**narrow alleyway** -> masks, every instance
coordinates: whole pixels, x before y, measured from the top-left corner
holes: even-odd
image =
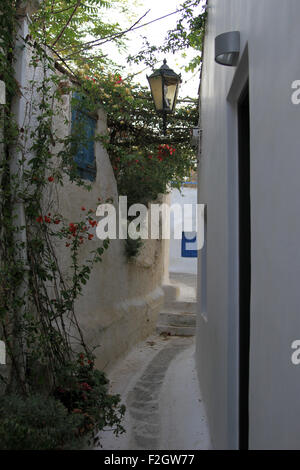
[[[194,353],[195,345],[193,337],[174,337],[153,335],[136,347],[108,373],[111,383],[111,392],[120,394],[127,408],[125,423],[126,433],[116,438],[111,431],[102,432],[101,436],[102,450],[149,450],[210,449],[210,442],[206,419],[194,365]]]

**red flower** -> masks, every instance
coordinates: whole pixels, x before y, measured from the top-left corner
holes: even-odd
[[[69,231],[73,234],[71,235],[75,236],[77,228],[77,225],[73,224],[75,223],[70,223],[69,226]]]
[[[59,218],[58,220],[57,218],[55,221],[54,219],[54,224],[59,224],[60,222]]]
[[[66,243],[66,247],[69,247],[70,245],[70,243]]]
[[[82,211],[85,211],[86,209],[83,205],[81,208]]]
[[[97,221],[90,219],[89,220],[89,224],[93,227],[95,227],[97,225]]]
[[[86,391],[88,391],[92,389],[92,388],[88,383],[84,382],[81,384],[81,388]]]
[[[44,219],[45,223],[51,223],[51,219],[47,216],[45,216]]]
[[[90,240],[95,236],[93,234],[88,234],[88,239]]]
[[[52,176],[48,177],[48,181],[51,182],[55,181],[54,180],[54,178],[55,177]]]
[[[40,216],[36,218],[36,220],[38,223],[42,223],[43,222],[43,218],[40,214]]]

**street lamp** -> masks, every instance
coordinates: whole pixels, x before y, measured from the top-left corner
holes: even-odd
[[[160,68],[156,70],[147,78],[149,83],[154,104],[157,113],[162,114],[163,118],[163,130],[165,136],[166,134],[166,115],[174,112],[176,104],[178,94],[179,86],[181,82],[181,76],[176,74],[173,70],[169,68],[165,60],[164,59],[163,64]]]

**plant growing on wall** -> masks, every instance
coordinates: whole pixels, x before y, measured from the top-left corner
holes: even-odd
[[[197,100],[185,100],[169,120],[168,138],[161,137],[161,119],[156,115],[148,89],[135,84],[130,76],[126,77],[106,56],[101,48],[109,41],[115,42],[118,47],[123,47],[127,32],[140,23],[142,16],[123,32],[117,24],[105,24],[99,18],[99,9],[117,4],[120,9],[122,3],[116,1],[111,4],[98,0],[89,1],[83,5],[74,3],[74,8],[65,0],[61,0],[54,8],[52,0],[44,0],[42,9],[36,14],[32,29],[33,38],[41,40],[50,47],[55,59],[68,70],[78,84],[80,91],[89,96],[88,108],[95,109],[101,105],[107,113],[108,125],[108,135],[98,137],[106,148],[109,154],[115,174],[120,195],[127,195],[129,204],[140,202],[147,203],[155,199],[159,193],[165,193],[170,186],[180,188],[182,182],[196,166],[196,154],[190,143],[190,129],[198,125],[198,111]],[[164,45],[159,48],[155,46],[146,47],[135,57],[129,56],[128,61],[143,62],[154,67],[154,52],[173,52],[191,47],[200,52],[202,45],[206,13],[204,8],[201,12],[194,13],[201,2],[198,0],[184,1],[179,10],[181,14],[175,29],[169,32]],[[160,145],[168,145],[175,150],[169,159],[161,158]],[[200,64],[201,53],[187,68],[194,69]],[[92,40],[89,36],[93,36],[98,39]],[[90,13],[90,22],[86,21]],[[126,14],[131,15],[127,8]]]
[[[21,404],[15,394],[26,397],[28,409],[41,401],[36,394],[43,393],[46,401],[47,395],[54,396],[62,405],[53,405],[53,413],[57,415],[57,423],[66,412],[71,417],[66,420],[70,427],[55,434],[49,444],[50,448],[73,445],[72,441],[78,441],[85,437],[95,438],[98,431],[106,426],[112,427],[116,433],[125,431],[121,424],[124,408],[120,403],[120,397],[108,395],[106,378],[94,368],[94,354],[85,341],[75,313],[75,304],[88,280],[95,264],[101,261],[102,255],[109,245],[109,240],[93,244],[95,223],[94,211],[78,208],[78,220],[65,220],[57,210],[54,187],[63,186],[66,178],[87,190],[91,187],[79,177],[74,159],[73,147],[76,135],[61,137],[56,133],[53,121],[55,114],[60,112],[61,94],[60,78],[56,73],[53,61],[44,47],[32,42],[32,37],[22,38],[24,47],[32,51],[31,66],[33,77],[27,91],[29,98],[22,126],[16,124],[11,105],[20,95],[19,85],[14,78],[14,44],[17,27],[17,11],[18,3],[5,0],[3,5],[6,15],[0,15],[0,42],[1,46],[0,78],[6,82],[7,98],[4,110],[4,122],[1,141],[0,186],[0,283],[1,287],[0,304],[0,332],[6,344],[10,369],[10,377],[0,376],[6,387],[5,407],[8,413],[0,416],[0,434],[6,434],[7,447],[16,448],[13,434],[19,430],[17,447],[36,445],[45,448],[45,442],[23,441],[21,437],[29,434],[33,437],[39,433],[38,409],[36,415],[18,416]],[[67,380],[72,381],[76,400],[72,406],[67,406],[58,388]],[[56,246],[64,246],[68,253],[69,265],[67,271],[58,256]],[[86,244],[92,244],[85,259],[80,249]],[[72,419],[74,412],[80,417]],[[78,359],[75,353],[82,350]]]
[[[73,2],[45,0],[34,19],[31,35],[20,39],[32,52],[31,66],[33,74],[28,95],[34,97],[27,109],[24,125],[17,125],[12,112],[12,104],[20,95],[19,85],[14,78],[14,51],[19,1],[3,0],[1,4],[0,25],[0,79],[5,81],[7,93],[1,140],[0,183],[0,331],[6,343],[11,372],[9,378],[1,376],[9,396],[4,404],[9,416],[0,416],[0,433],[14,432],[9,424],[22,406],[14,394],[28,398],[28,409],[40,402],[38,392],[49,394],[64,406],[68,415],[81,415],[68,423],[76,428],[74,439],[86,436],[94,437],[97,430],[109,426],[122,433],[121,419],[124,413],[119,396],[109,396],[105,377],[96,371],[94,365],[94,353],[86,344],[75,313],[75,304],[90,276],[93,268],[108,247],[109,240],[93,245],[95,222],[92,211],[79,209],[77,220],[65,220],[57,208],[54,188],[64,185],[66,178],[89,191],[91,184],[80,178],[74,158],[74,148],[82,136],[73,134],[62,138],[55,131],[52,121],[62,106],[62,90],[65,81],[57,73],[57,61],[63,64],[72,77],[72,87],[87,97],[85,104],[91,112],[102,106],[107,113],[108,131],[105,135],[96,135],[108,151],[120,193],[128,196],[129,203],[139,202],[148,203],[167,190],[169,184],[179,187],[182,180],[195,165],[196,157],[189,143],[189,128],[197,124],[196,103],[191,100],[184,104],[170,120],[168,138],[161,138],[160,120],[154,111],[149,92],[118,73],[115,65],[111,65],[111,73],[104,74],[103,63],[108,64],[103,56],[86,52],[87,33],[112,37],[121,44],[123,35],[116,24],[105,24],[99,21],[98,8],[110,6],[106,1]],[[38,419],[32,421],[29,413],[21,423],[16,420],[14,429],[23,429],[25,434],[34,428],[32,435],[38,434],[36,427]],[[67,445],[70,434],[62,428],[49,446],[55,448]],[[57,255],[57,245],[65,248],[70,265],[67,275]],[[62,424],[64,412],[59,405],[53,407]],[[83,258],[82,249],[84,245],[92,246],[87,257]]]

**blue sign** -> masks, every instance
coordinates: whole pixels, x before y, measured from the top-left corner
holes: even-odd
[[[186,238],[186,236],[185,232],[182,232],[181,251],[181,256],[184,258],[197,258],[198,255],[198,251],[194,249],[189,249],[188,245],[197,243],[196,242],[197,238],[196,234],[193,238]]]

